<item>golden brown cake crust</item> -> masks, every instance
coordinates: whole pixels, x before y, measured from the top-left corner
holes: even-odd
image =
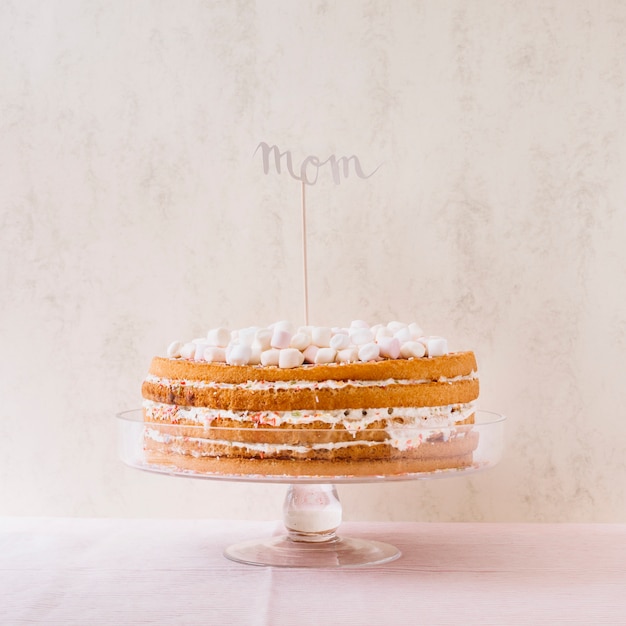
[[[341,389],[292,389],[264,390],[197,388],[182,386],[171,386],[145,381],[142,388],[143,398],[162,403],[243,411],[330,410],[367,408],[443,406],[458,403],[467,403],[477,398],[479,391],[478,379],[452,382],[392,385],[369,387],[345,387]]]
[[[270,382],[300,380],[314,381],[337,380],[385,380],[391,378],[417,380],[437,380],[443,377],[450,378],[469,375],[477,370],[476,358],[472,351],[451,353],[441,357],[405,359],[388,359],[375,362],[367,362],[315,365],[305,365],[287,370],[273,366],[242,366],[213,363],[197,362],[189,360],[154,357],[149,370],[152,375],[168,379],[196,381],[207,380],[223,383],[239,384],[251,381],[265,381]]]

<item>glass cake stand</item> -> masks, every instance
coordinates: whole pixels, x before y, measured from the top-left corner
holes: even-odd
[[[281,466],[271,469],[264,460],[254,461],[236,472],[230,464],[227,472],[210,466],[198,471],[194,459],[203,458],[199,450],[194,448],[195,454],[187,455],[188,467],[169,459],[167,454],[152,456],[145,442],[151,439],[154,429],[144,424],[142,410],[136,409],[117,414],[119,453],[124,463],[139,470],[180,477],[216,480],[282,483],[289,485],[283,507],[283,520],[286,531],[283,535],[240,542],[225,548],[224,555],[233,561],[260,566],[322,568],[356,567],[386,563],[399,557],[402,553],[394,546],[384,542],[345,537],[336,533],[342,518],[342,509],[335,485],[343,483],[366,483],[456,477],[468,475],[492,467],[500,461],[504,446],[504,416],[490,411],[476,411],[474,424],[445,427],[415,427],[392,430],[342,431],[343,441],[349,441],[366,437],[365,442],[393,438],[395,450],[417,449],[443,443],[461,444],[472,439],[473,452],[465,456],[463,468],[436,469],[417,466],[407,467],[405,459],[393,459],[393,454],[382,459],[384,471],[377,472],[370,469],[381,463],[365,465],[354,474],[341,473],[341,468],[351,466],[347,464],[327,462],[315,467],[316,471],[303,474],[300,463],[297,474]],[[278,437],[282,445],[298,450],[298,446],[323,446],[329,431],[309,429],[283,429],[275,427],[252,429],[170,425],[158,426],[158,442],[168,444],[177,438],[189,445],[200,440],[194,434],[207,436],[209,431],[212,440],[247,438],[249,445],[261,449],[271,439],[274,446]]]

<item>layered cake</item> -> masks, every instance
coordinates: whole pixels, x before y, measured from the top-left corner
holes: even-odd
[[[479,390],[476,361],[473,352],[448,352],[446,339],[425,335],[416,324],[393,323],[371,326],[358,320],[346,328],[300,327],[282,321],[267,328],[247,328],[232,332],[223,328],[211,329],[205,338],[170,344],[165,357],[155,357],[143,383],[144,441],[146,460],[151,464],[200,473],[233,475],[364,476],[399,475],[471,466],[479,434],[473,429],[475,401]]]

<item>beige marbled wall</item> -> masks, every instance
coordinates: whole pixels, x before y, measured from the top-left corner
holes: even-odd
[[[367,181],[352,177],[336,185],[323,169],[316,185],[308,188],[311,322],[342,325],[353,319],[419,321],[429,332],[446,336],[453,349],[473,348],[479,360],[482,388],[480,406],[507,414],[507,450],[500,466],[476,476],[438,481],[340,487],[347,519],[533,521],[626,521],[626,389],[622,381],[626,346],[626,4],[617,0],[473,1],[140,1],[3,0],[0,11],[0,515],[278,517],[283,486],[184,480],[146,474],[124,467],[116,458],[115,412],[140,405],[139,385],[152,355],[163,351],[172,338],[196,336],[217,325],[241,326],[303,317],[298,182],[286,175],[264,174],[256,147],[261,140],[280,145],[300,162],[306,155],[357,154],[366,169],[381,168]]]

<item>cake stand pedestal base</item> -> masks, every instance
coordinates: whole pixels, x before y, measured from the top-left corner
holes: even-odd
[[[385,563],[396,559],[402,554],[395,546],[378,541],[340,537],[335,533],[342,519],[341,505],[334,485],[320,484],[289,485],[283,509],[283,519],[287,534],[263,539],[246,541],[229,546],[224,552],[225,556],[234,561],[252,565],[297,568],[337,568],[360,567]]]

